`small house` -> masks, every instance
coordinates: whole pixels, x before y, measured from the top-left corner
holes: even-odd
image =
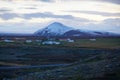
[[[35,42],[41,42],[43,40],[35,40]]]
[[[42,44],[46,44],[51,45],[55,44],[58,45],[60,44],[60,42],[54,41],[46,41],[42,42]]]
[[[33,41],[31,40],[26,40],[26,43],[31,43]]]
[[[69,39],[65,38],[60,38],[59,41],[67,41]]]
[[[75,41],[71,39],[67,39],[68,42],[73,42]]]
[[[5,39],[4,42],[13,42],[15,41],[11,40]]]
[[[88,39],[91,41],[96,41],[96,39],[92,38],[94,39]]]

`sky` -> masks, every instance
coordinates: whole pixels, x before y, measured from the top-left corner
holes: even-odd
[[[54,22],[59,22],[64,24],[65,25],[72,27],[76,29],[93,30],[110,32],[119,33],[120,35],[120,0],[0,0],[0,33],[33,33],[38,30]]]

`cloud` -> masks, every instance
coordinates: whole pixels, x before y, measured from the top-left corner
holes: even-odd
[[[25,14],[23,15],[25,19],[36,18],[62,18],[73,19],[74,17],[70,15],[56,15],[52,13],[48,12],[43,12],[45,13],[37,13]]]
[[[0,9],[0,12],[4,13],[2,12],[8,12],[12,10],[6,9]]]
[[[27,7],[23,8],[20,9],[28,9],[33,10],[38,9],[34,7],[30,7],[26,8]]]
[[[120,4],[120,0],[97,0],[95,1],[107,2],[111,3]]]
[[[53,2],[57,0],[26,0],[29,1],[36,1],[47,2]],[[27,1],[25,0],[0,0],[3,1]]]
[[[103,2],[107,2],[116,4],[120,4],[120,0],[84,0],[85,1],[92,1]],[[26,0],[29,1],[35,1],[48,2],[58,2],[56,1],[63,2],[67,2],[74,1],[72,0]],[[25,0],[0,0],[3,1],[27,1]],[[76,1],[76,2],[79,1],[83,1],[83,0],[73,0]]]
[[[120,16],[120,13],[111,13],[105,12],[93,11],[66,11],[69,12],[75,12],[79,13],[83,13],[87,14],[85,13],[90,14],[96,15],[107,16]]]
[[[10,13],[6,13],[0,14],[0,16],[1,18],[6,20],[20,17],[21,18],[27,19],[36,18],[60,18],[69,19],[73,19],[74,17],[70,15],[56,15],[52,13],[48,12],[43,12],[45,13],[37,13],[23,14]]]
[[[54,2],[54,0],[40,0],[38,1],[49,2]]]
[[[81,22],[89,22],[89,20],[84,18],[76,17],[75,17],[71,15],[57,15],[50,12],[45,12],[43,13],[34,13],[28,14],[24,14],[23,17],[25,19],[38,18],[49,18],[62,19],[67,19],[70,20],[68,19],[73,20],[79,20]]]
[[[0,18],[4,19],[5,20],[13,19],[14,18],[19,17],[19,15],[14,13],[3,13],[5,14],[0,14]]]
[[[107,2],[116,4],[120,4],[120,0],[73,0],[76,1],[94,1],[103,2]],[[64,1],[73,1],[71,0],[61,0]]]
[[[89,30],[102,31],[108,32],[119,33],[120,35],[120,25],[119,21],[120,23],[120,18],[116,18],[112,19],[107,19],[102,21],[102,22],[94,24],[95,23],[91,23],[83,26],[79,26],[80,29],[84,29],[87,30],[85,29]]]
[[[107,19],[103,21],[102,20],[102,24],[109,24],[109,26],[113,26],[111,27],[118,26],[120,29],[120,18],[117,18],[113,19]]]
[[[5,20],[8,20],[16,18],[22,18],[28,20],[34,18],[34,19],[37,18],[35,19],[39,18],[43,18],[41,19],[48,18],[61,19],[66,19],[75,20],[79,21],[78,20],[81,22],[89,22],[89,20],[84,18],[75,17],[71,15],[57,15],[50,12],[45,12],[43,13],[34,13],[26,14],[22,14],[8,13],[0,14],[0,17]]]

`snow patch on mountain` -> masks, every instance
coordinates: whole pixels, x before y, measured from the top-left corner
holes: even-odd
[[[48,36],[52,35],[57,36],[57,35],[61,35],[68,31],[73,30],[73,28],[66,26],[58,22],[55,22],[51,24],[44,28],[39,30],[36,32],[35,33],[35,34],[43,36],[45,36],[50,35]]]

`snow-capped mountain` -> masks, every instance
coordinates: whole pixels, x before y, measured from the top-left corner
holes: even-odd
[[[44,28],[39,30],[36,32],[35,33],[36,35],[43,36],[58,36],[62,35],[66,32],[72,30],[73,30],[73,28],[66,26],[58,22],[55,22],[51,24]]]
[[[40,36],[48,37],[49,35],[49,37],[51,36],[55,36],[70,37],[105,37],[116,36],[120,36],[120,34],[110,33],[111,32],[97,31],[85,30],[77,29],[71,28],[73,27],[66,26],[58,22],[55,22],[51,24],[44,28],[39,30],[34,33],[35,35]]]

